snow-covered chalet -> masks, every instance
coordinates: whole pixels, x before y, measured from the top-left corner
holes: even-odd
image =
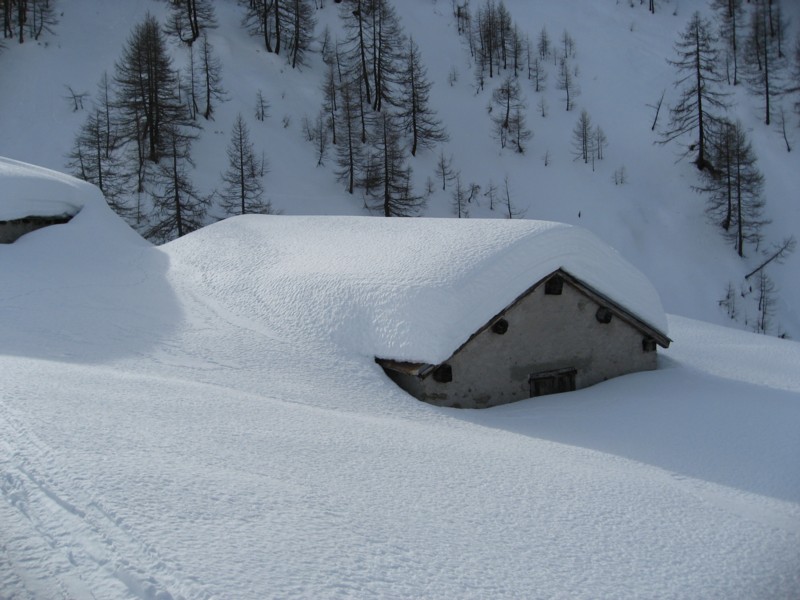
[[[413,341],[400,353],[383,353],[376,359],[393,381],[418,399],[441,406],[469,408],[489,407],[527,398],[576,390],[628,373],[657,368],[657,347],[669,347],[665,317],[657,294],[646,278],[612,249],[584,230],[559,224],[528,221],[512,222],[473,221],[468,225],[435,221],[409,225],[409,229],[430,227],[449,248],[449,253],[440,254],[444,279],[436,283],[453,292],[451,297],[442,296],[438,306],[420,304],[417,310],[437,314],[451,341],[447,355],[426,352],[427,344],[421,343],[419,357],[412,352]],[[470,246],[483,241],[472,236],[483,230],[496,240],[479,261],[448,270],[451,257],[460,255],[457,245]]]
[[[0,243],[12,243],[25,234],[47,226],[67,223],[80,209],[82,205],[81,195],[86,194],[87,184],[65,175],[42,168],[5,158],[0,157],[0,179],[3,183],[0,189]]]
[[[532,397],[582,388],[623,374],[657,368],[657,346],[668,347],[666,320],[659,297],[649,281],[614,250],[584,229],[555,223],[523,220],[454,219],[249,215],[226,220],[183,238],[207,280],[220,277],[214,287],[235,293],[237,301],[262,311],[274,334],[288,335],[299,343],[331,344],[331,351],[375,360],[395,383],[420,400],[447,407],[488,407]]]

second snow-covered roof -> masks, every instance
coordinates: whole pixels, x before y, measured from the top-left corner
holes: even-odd
[[[163,247],[209,295],[245,317],[263,317],[271,326],[323,338],[330,337],[361,352],[387,358],[436,364],[445,360],[485,323],[543,277],[561,268],[620,306],[657,331],[667,335],[666,319],[658,294],[646,277],[606,244],[584,229],[551,222],[520,220],[395,219],[368,217],[302,217],[251,215],[224,220]]]
[[[87,195],[92,195],[93,186],[72,177],[51,170],[6,158],[0,157],[0,215],[0,221],[8,221],[31,217],[50,217],[73,216],[83,207]]]

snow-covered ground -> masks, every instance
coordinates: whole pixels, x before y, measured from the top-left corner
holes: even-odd
[[[419,402],[395,387],[373,360],[367,344],[381,324],[368,320],[343,327],[338,305],[314,306],[288,256],[270,263],[262,256],[282,241],[265,239],[250,257],[241,251],[239,238],[261,218],[270,229],[280,217],[253,217],[220,224],[159,248],[142,242],[101,202],[88,201],[72,222],[39,230],[0,250],[0,545],[0,595],[4,598],[355,598],[620,597],[789,598],[800,594],[800,399],[800,345],[672,316],[669,324],[673,347],[662,355],[658,371],[622,377],[585,390],[479,411],[436,408]],[[308,327],[285,317],[292,301],[311,308]],[[217,243],[194,244],[214,236]]]

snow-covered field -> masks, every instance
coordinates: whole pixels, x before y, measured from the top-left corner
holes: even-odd
[[[335,305],[306,313],[307,326],[287,317],[288,306],[307,302],[300,275],[287,258],[268,264],[262,258],[281,249],[281,236],[265,237],[248,261],[236,240],[264,219],[267,232],[280,217],[250,217],[215,226],[159,248],[144,244],[87,189],[86,207],[69,224],[46,228],[0,248],[0,494],[0,595],[4,598],[355,598],[620,597],[789,598],[800,594],[800,390],[800,345],[672,316],[669,323],[674,348],[662,355],[658,371],[619,378],[585,390],[477,412],[435,408],[416,401],[395,387],[368,355],[380,324],[369,320],[345,327]]]

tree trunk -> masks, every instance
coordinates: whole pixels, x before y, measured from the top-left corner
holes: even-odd
[[[182,237],[184,234],[183,230],[182,213],[180,201],[180,189],[178,173],[178,164],[177,145],[173,134],[172,145],[173,178],[174,192],[174,200],[176,215],[176,222],[178,237]]]
[[[276,41],[275,48],[275,53],[280,55],[281,38],[280,7],[279,0],[274,0],[275,36]]]
[[[26,19],[27,0],[18,0],[18,16],[19,38],[19,42],[20,44],[24,43],[24,26]]]
[[[705,140],[705,136],[702,101],[702,92],[703,88],[701,68],[700,37],[699,24],[695,29],[695,60],[696,82],[696,89],[698,113],[698,157],[696,163],[698,169],[702,170],[706,168]]]
[[[737,250],[740,257],[744,257],[743,250],[743,226],[742,203],[742,196],[741,165],[741,158],[737,150],[736,164],[737,208]]]

